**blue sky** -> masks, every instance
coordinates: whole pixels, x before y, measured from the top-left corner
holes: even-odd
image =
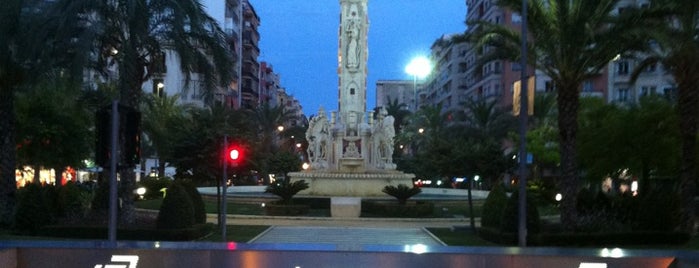
[[[286,88],[287,92],[299,99],[306,115],[316,114],[321,105],[328,111],[337,111],[337,63],[339,12],[339,0],[250,0],[262,22],[258,30],[261,37],[259,46],[261,53],[258,60],[268,62],[281,77],[281,85]],[[377,80],[412,79],[403,70],[413,57],[420,55],[428,56],[433,42],[444,34],[463,32],[465,28],[466,5],[464,0],[369,0],[368,12],[369,18],[368,44],[369,48],[367,88],[367,109],[375,108],[375,85]],[[225,0],[204,0],[204,4],[210,7],[217,6],[208,3],[217,3]],[[216,17],[216,13],[221,11],[212,9],[210,13]]]

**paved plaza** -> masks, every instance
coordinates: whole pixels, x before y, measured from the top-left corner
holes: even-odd
[[[292,226],[273,226],[262,234],[250,241],[250,243],[257,244],[264,243],[287,244],[303,244],[324,245],[337,250],[359,251],[364,249],[368,246],[412,246],[416,245],[431,246],[441,246],[445,244],[422,228],[378,228],[356,227],[314,227]]]

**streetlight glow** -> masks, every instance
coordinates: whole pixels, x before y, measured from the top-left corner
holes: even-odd
[[[432,68],[431,63],[428,58],[423,56],[419,56],[412,59],[410,63],[405,67],[405,72],[410,75],[417,77],[415,78],[423,79],[431,72]]]
[[[416,112],[418,109],[417,86],[417,79],[424,79],[430,73],[432,69],[431,62],[426,57],[422,56],[417,57],[412,59],[410,63],[405,67],[405,72],[408,74],[413,76],[413,80],[414,108]]]

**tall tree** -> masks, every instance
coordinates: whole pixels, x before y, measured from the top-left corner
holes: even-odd
[[[17,0],[3,1],[0,7],[0,225],[10,225],[16,205],[16,180],[15,176],[16,160],[15,126],[16,122],[15,113],[15,93],[27,84],[33,81],[47,71],[57,67],[61,60],[66,58],[74,52],[62,46],[70,41],[59,38],[72,32],[52,20],[58,18],[47,13],[48,8],[54,3],[50,1],[34,0],[27,1]]]
[[[173,130],[180,127],[184,124],[186,113],[188,106],[179,104],[178,101],[180,97],[178,93],[172,96],[165,94],[161,96],[153,94],[146,97],[144,101],[142,111],[143,113],[142,118],[143,130],[147,137],[147,141],[151,143],[157,154],[158,160],[158,176],[163,178],[165,170],[165,162],[172,160],[171,153],[174,144],[175,134]]]
[[[640,103],[628,106],[621,106],[614,104],[606,104],[603,100],[596,98],[583,98],[581,104],[579,145],[581,165],[592,182],[597,182],[621,169],[627,169],[639,178],[641,194],[648,193],[647,183],[651,173],[663,176],[671,176],[675,175],[679,158],[679,130],[676,126],[677,117],[673,112],[674,106],[667,101],[656,96],[649,96],[640,99]]]
[[[37,167],[41,166],[54,169],[57,185],[61,177],[62,172],[69,166],[76,168],[83,166],[83,161],[91,156],[91,150],[94,143],[94,134],[91,127],[92,121],[91,111],[79,103],[82,93],[79,85],[72,83],[58,73],[45,77],[39,84],[17,93],[17,136],[22,138],[17,142],[18,154],[18,161],[20,165],[33,165]]]
[[[269,161],[273,154],[277,153],[281,144],[281,140],[284,136],[283,132],[287,130],[285,124],[291,119],[293,115],[287,111],[283,106],[271,106],[267,102],[250,111],[250,118],[251,128],[255,130],[257,135],[255,142],[254,164],[265,176],[271,169]]]
[[[699,25],[699,2],[692,0],[652,0],[650,4],[652,13],[662,15],[655,17],[653,26],[647,28],[646,33],[650,34],[653,40],[651,49],[646,51],[650,55],[634,71],[633,77],[637,77],[644,68],[654,64],[661,63],[674,77],[677,87],[677,94],[680,136],[682,147],[679,188],[682,198],[682,229],[694,232],[694,220],[695,216],[694,201],[696,194],[697,162],[697,135],[699,120],[699,36],[697,32]]]
[[[120,1],[64,0],[58,2],[58,10],[64,17],[63,23],[80,28],[80,41],[76,43],[87,47],[86,54],[75,59],[97,60],[88,65],[84,61],[82,66],[95,68],[108,80],[115,79],[120,93],[120,104],[137,109],[142,96],[142,84],[154,74],[162,72],[163,64],[166,53],[172,52],[178,56],[180,67],[188,82],[194,74],[202,80],[204,96],[211,96],[217,85],[226,87],[230,80],[232,60],[225,39],[224,33],[215,20],[207,15],[199,0],[170,1],[166,0],[130,0]],[[131,168],[120,170],[121,182],[119,191],[123,201],[120,217],[121,222],[131,224],[134,220],[133,198],[129,198],[135,185],[135,177]]]
[[[532,41],[528,45],[528,63],[551,78],[556,88],[558,109],[558,120],[561,156],[561,176],[560,185],[564,198],[561,204],[561,221],[566,228],[575,228],[577,221],[575,202],[580,183],[576,152],[577,117],[579,105],[579,92],[584,81],[596,77],[616,55],[631,49],[641,49],[647,43],[638,41],[638,36],[642,35],[640,27],[644,23],[637,12],[625,12],[618,16],[613,13],[620,0],[528,0],[527,24]],[[485,61],[500,58],[519,59],[521,38],[518,30],[499,24],[483,21],[472,24],[479,49],[485,46],[493,46],[500,49],[489,50],[481,61]],[[514,11],[522,10],[522,0],[500,0],[497,4]]]

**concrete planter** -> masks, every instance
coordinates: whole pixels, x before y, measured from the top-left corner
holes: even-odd
[[[331,217],[350,218],[358,218],[361,213],[361,198],[357,197],[331,197]]]

